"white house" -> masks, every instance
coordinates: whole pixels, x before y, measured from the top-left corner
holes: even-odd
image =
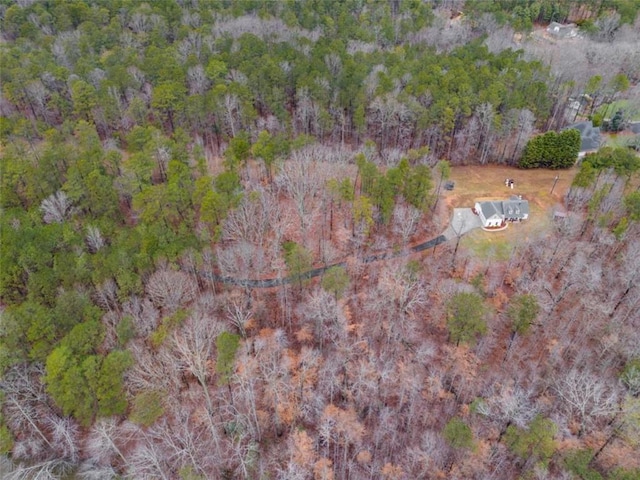
[[[507,222],[521,221],[528,219],[529,211],[529,205],[527,200],[524,200],[517,196],[513,196],[509,200],[485,201],[475,203],[475,210],[482,222],[482,226],[486,228],[494,228],[503,226]]]

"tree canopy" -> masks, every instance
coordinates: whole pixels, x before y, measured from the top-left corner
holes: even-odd
[[[581,142],[580,132],[574,128],[558,133],[550,131],[530,139],[525,148],[519,163],[519,168],[546,168],[557,169],[568,168],[574,165],[577,160]]]
[[[453,295],[448,303],[447,314],[447,324],[450,340],[458,345],[460,342],[474,344],[478,337],[486,333],[487,327],[485,319],[486,309],[482,297],[475,293],[461,292]]]

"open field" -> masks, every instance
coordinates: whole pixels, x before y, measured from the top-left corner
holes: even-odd
[[[470,248],[480,256],[504,259],[508,257],[517,243],[532,237],[546,235],[551,225],[551,219],[554,205],[563,203],[563,199],[577,171],[575,167],[568,170],[552,170],[544,169],[522,170],[511,167],[491,165],[487,166],[474,166],[452,167],[451,179],[455,182],[455,190],[443,193],[447,208],[464,207],[472,207],[478,199],[504,199],[512,195],[520,195],[530,203],[530,219],[522,223],[510,224],[506,230],[498,232],[487,232],[479,229],[471,232],[462,239],[461,245],[466,248]],[[507,188],[503,182],[507,178],[515,179],[514,189]],[[551,192],[556,176],[559,177],[552,194]]]

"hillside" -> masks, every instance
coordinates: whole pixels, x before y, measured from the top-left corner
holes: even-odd
[[[640,473],[640,157],[623,142],[613,142],[577,161],[578,131],[556,134],[577,119],[599,121],[612,106],[622,110],[619,137],[626,137],[640,77],[638,5],[631,1],[337,1],[279,2],[254,1],[0,0],[0,477],[8,479],[381,479],[637,479]],[[476,199],[504,200],[515,194],[528,202],[529,218],[496,232],[476,228],[462,235],[455,221],[461,207],[471,219]],[[539,39],[540,26],[561,18],[579,20],[585,35],[563,45]],[[531,168],[540,157],[553,169]]]

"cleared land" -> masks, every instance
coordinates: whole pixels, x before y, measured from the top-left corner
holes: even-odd
[[[462,247],[472,249],[479,256],[506,259],[517,243],[535,237],[546,236],[551,225],[554,206],[563,203],[563,199],[577,171],[577,167],[567,170],[550,170],[546,169],[522,170],[511,167],[491,165],[487,166],[472,166],[452,167],[451,180],[455,181],[455,189],[449,192],[445,191],[444,196],[445,203],[450,210],[457,207],[473,207],[476,200],[505,199],[512,195],[520,195],[530,203],[530,219],[521,223],[510,224],[506,230],[498,232],[487,232],[480,229],[475,230],[464,236],[461,243]],[[507,177],[516,181],[513,189],[506,187],[504,181]],[[559,177],[552,194],[550,193],[557,175]]]

